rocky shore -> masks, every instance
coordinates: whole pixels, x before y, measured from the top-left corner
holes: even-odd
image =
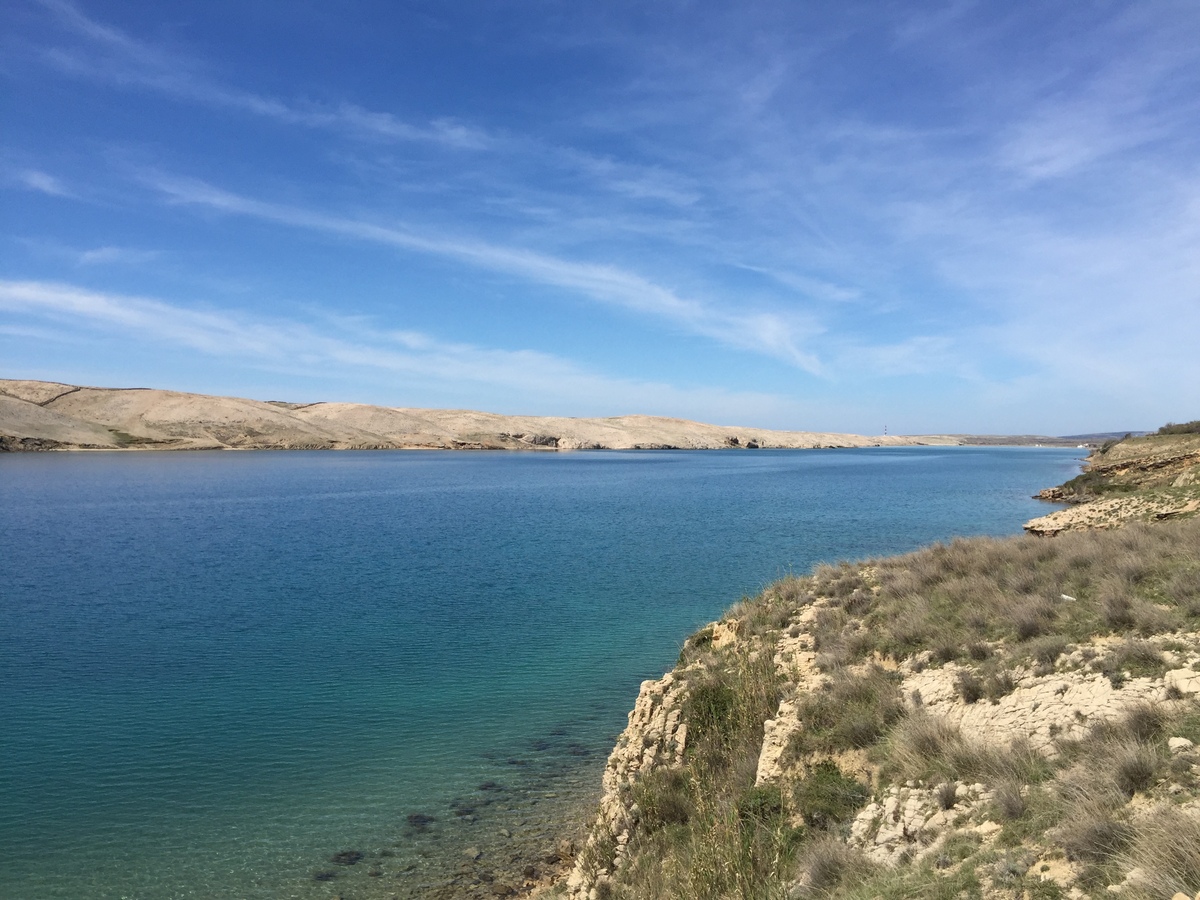
[[[608,761],[598,813],[574,868],[551,892],[575,900],[660,897],[857,897],[1191,898],[1200,895],[1200,523],[1188,498],[1165,516],[1153,511],[1166,483],[1171,497],[1194,485],[1197,459],[1189,436],[1182,440],[1137,439],[1093,455],[1087,471],[1125,479],[1123,514],[1092,530],[1083,518],[1063,527],[1029,527],[1039,537],[958,540],[901,557],[817,568],[809,577],[785,579],[690,637],[673,672],[643,684],[627,725]],[[1060,502],[1081,486],[1069,483],[1044,495]]]
[[[1045,489],[1037,495],[1038,499],[1070,504],[1069,508],[1030,521],[1024,528],[1032,534],[1052,535],[1071,530],[1114,527],[1132,521],[1161,521],[1165,519],[1191,516],[1200,511],[1200,433],[1150,435],[1107,442],[1089,457],[1080,476],[1062,485]]]

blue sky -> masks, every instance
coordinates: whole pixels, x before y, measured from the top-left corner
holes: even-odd
[[[163,388],[297,401],[333,400],[558,415],[660,414],[728,424],[868,433],[1060,433],[1150,427],[1200,416],[1200,10],[1196,2],[606,2],[494,0],[487,2],[7,0],[0,20],[0,376]]]

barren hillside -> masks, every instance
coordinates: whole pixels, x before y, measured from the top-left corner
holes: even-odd
[[[294,403],[202,395],[161,390],[97,388],[38,381],[0,380],[0,450],[102,449],[450,449],[574,450],[579,449],[726,449],[846,447],[927,444],[953,445],[971,442],[959,436],[866,436],[818,432],[780,431],[706,424],[679,419],[633,415],[609,418],[507,416],[473,411],[381,407],[350,403]]]

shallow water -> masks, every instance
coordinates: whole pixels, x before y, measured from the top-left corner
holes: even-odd
[[[6,717],[0,733],[0,894],[14,898],[359,897],[427,894],[463,868],[520,868],[591,791],[641,682],[671,667],[685,634],[779,576],[823,560],[898,552],[955,534],[1014,534],[1025,520],[1049,510],[1028,495],[1075,474],[1079,451],[1017,448],[883,448],[871,450],[516,454],[254,452],[12,455],[0,458],[0,674]],[[366,854],[355,866],[330,861],[344,849]],[[478,863],[465,863],[467,847],[482,851]]]

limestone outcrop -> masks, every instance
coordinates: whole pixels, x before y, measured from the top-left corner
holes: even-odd
[[[1041,491],[1036,497],[1051,502],[1072,504],[1067,508],[1033,519],[1023,527],[1031,533],[1050,537],[1065,531],[1116,527],[1126,522],[1186,518],[1200,514],[1200,434],[1154,434],[1106,443],[1088,457],[1081,475],[1064,484]]]

